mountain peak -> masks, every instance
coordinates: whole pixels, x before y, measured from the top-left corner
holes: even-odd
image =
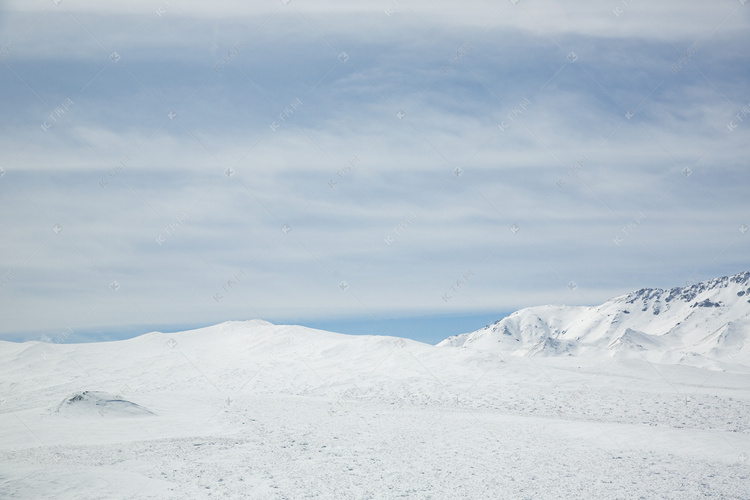
[[[459,347],[524,356],[580,356],[595,355],[620,356],[637,355],[658,362],[688,359],[692,363],[719,361],[750,364],[750,270],[670,289],[644,288],[612,299],[598,306],[538,306],[522,309],[478,331],[448,338],[437,345],[445,347]],[[731,335],[715,335],[720,331],[732,331]]]
[[[644,288],[626,295],[626,303],[634,303],[640,299],[643,301],[647,301],[657,298],[663,298],[664,302],[671,302],[677,300],[685,302],[691,302],[699,295],[705,292],[720,289],[726,288],[730,286],[746,286],[750,289],[750,271],[744,271],[732,276],[725,276],[691,284],[681,287],[674,287],[668,290],[657,288]],[[740,290],[742,293],[737,295],[740,296],[750,293],[750,290]]]

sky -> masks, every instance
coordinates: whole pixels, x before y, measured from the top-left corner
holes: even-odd
[[[152,331],[177,331],[233,320],[258,319],[352,333],[396,335],[434,343],[450,335],[474,331],[518,309],[540,304],[595,304],[639,288],[681,286],[750,269],[750,168],[750,6],[743,0],[676,2],[512,0],[457,2],[415,0],[212,2],[169,0],[115,2],[33,0],[0,2],[0,340],[116,340]]]

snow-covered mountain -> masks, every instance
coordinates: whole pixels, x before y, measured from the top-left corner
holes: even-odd
[[[124,341],[71,344],[58,339],[45,342],[0,342],[0,498],[111,499],[245,498],[249,499],[494,498],[747,498],[747,451],[750,447],[750,366],[717,362],[709,369],[681,364],[654,366],[642,359],[559,357],[534,358],[507,356],[475,349],[451,349],[393,337],[346,335],[255,320],[230,322],[186,332],[150,333]],[[738,283],[728,280],[709,294],[662,302],[659,315],[653,315],[654,297],[645,292],[623,307],[663,320],[674,307],[719,313],[723,307],[690,307],[695,301],[727,304]],[[738,318],[699,345],[705,353],[725,358],[743,350],[746,329]],[[594,331],[579,340],[549,337],[529,345],[540,352],[574,350],[596,341]],[[618,337],[622,345],[662,346],[664,339],[646,332],[645,320]],[[573,308],[565,321],[575,323]]]
[[[525,308],[477,331],[450,337],[437,345],[445,347],[459,347],[524,356],[635,355],[653,361],[699,365],[710,364],[711,360],[732,363],[750,364],[750,272],[745,271],[730,277],[721,277],[684,287],[677,287],[667,290],[645,288],[610,300],[601,305],[592,307],[552,305]]]

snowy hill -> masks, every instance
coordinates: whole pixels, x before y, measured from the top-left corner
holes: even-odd
[[[601,305],[592,307],[572,306],[539,306],[522,309],[495,323],[475,332],[450,337],[437,345],[444,347],[457,347],[522,356],[577,356],[612,355],[637,356],[651,361],[709,366],[714,362],[750,364],[750,272],[743,272],[730,277],[722,277],[688,286],[669,289],[642,289],[610,300]]]
[[[378,385],[395,379],[399,385],[424,372],[407,352],[422,352],[427,357],[461,365],[463,358],[477,358],[468,354],[457,356],[437,350],[432,346],[406,339],[382,336],[352,336],[293,325],[276,325],[260,320],[232,321],[194,330],[174,333],[153,332],[123,341],[75,344],[40,342],[11,343],[0,341],[0,391],[8,402],[26,406],[45,405],[54,410],[103,405],[104,399],[92,397],[99,391],[113,395],[108,399],[128,401],[132,392],[167,392],[203,390],[210,395],[221,381],[222,391],[229,395],[251,387],[257,391],[278,394],[338,396],[341,387],[350,388],[357,384],[363,392],[362,380],[368,380],[368,391],[376,391]],[[70,398],[72,394],[80,394],[73,405],[60,405],[62,398]],[[377,367],[387,370],[388,376],[367,376]],[[16,391],[3,391],[4,382],[13,380]],[[21,399],[14,402],[13,392]]]

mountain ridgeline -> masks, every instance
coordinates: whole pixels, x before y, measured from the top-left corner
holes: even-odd
[[[715,362],[750,364],[750,272],[746,271],[729,277],[720,277],[688,286],[669,289],[642,289],[610,300],[598,306],[568,306],[554,305],[530,307],[518,311],[480,330],[447,338],[438,345],[444,347],[456,347],[524,356],[637,356],[654,362],[683,363],[699,366],[711,365]]]

